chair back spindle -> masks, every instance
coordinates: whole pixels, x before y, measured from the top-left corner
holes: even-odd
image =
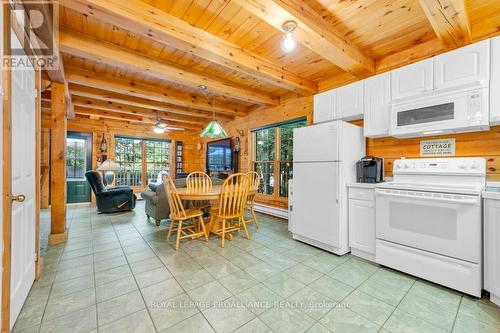
[[[170,218],[182,218],[186,217],[186,213],[183,205],[179,195],[178,194],[176,187],[171,177],[167,177],[167,181],[164,182],[165,190],[167,194],[167,198],[170,209]]]
[[[219,205],[219,217],[227,219],[242,217],[247,200],[250,185],[250,181],[246,174],[240,173],[232,175],[226,179],[222,186],[221,191]]]
[[[193,172],[188,175],[188,176],[186,180],[186,186],[188,191],[191,192],[201,192],[201,193],[210,191],[212,188],[212,181],[210,177],[205,173],[201,172]]]

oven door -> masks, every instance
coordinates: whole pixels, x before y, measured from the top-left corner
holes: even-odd
[[[481,203],[480,196],[391,189],[376,189],[376,238],[388,241],[475,263],[479,263],[481,256]]]

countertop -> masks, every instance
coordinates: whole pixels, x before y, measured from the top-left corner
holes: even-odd
[[[487,199],[491,199],[500,200],[500,182],[487,182],[486,187],[483,191],[482,193],[482,197]]]
[[[482,193],[483,198],[490,199],[500,200],[500,187],[486,187],[484,191]]]
[[[347,183],[347,187],[360,188],[366,188],[373,189],[378,185],[382,183]]]

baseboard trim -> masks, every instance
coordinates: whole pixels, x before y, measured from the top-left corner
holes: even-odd
[[[263,213],[269,215],[281,218],[288,220],[288,210],[282,208],[265,205],[256,203],[254,205],[254,210],[257,212]]]

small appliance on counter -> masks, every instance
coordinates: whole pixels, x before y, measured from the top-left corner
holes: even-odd
[[[370,156],[366,156],[358,160],[356,164],[356,171],[357,175],[356,179],[358,183],[377,183],[384,182],[384,162],[383,158],[381,158]]]

